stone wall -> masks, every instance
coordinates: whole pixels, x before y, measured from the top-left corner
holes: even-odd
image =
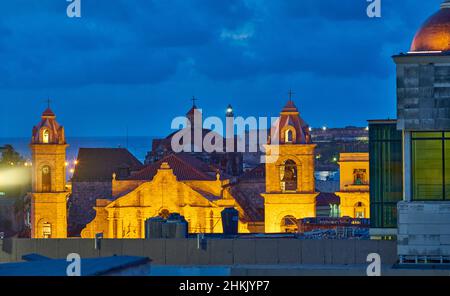
[[[398,226],[398,254],[408,256],[450,256],[450,204],[445,202],[399,202],[398,207],[398,213],[399,217]]]
[[[23,254],[36,253],[53,258],[65,258],[70,253],[76,253],[85,258],[118,255],[142,256],[149,257],[153,264],[160,265],[279,265],[322,264],[366,264],[367,255],[371,253],[379,253],[383,264],[393,264],[397,262],[396,241],[325,240],[269,239],[238,238],[240,239],[207,239],[206,243],[203,248],[198,248],[197,239],[183,239],[123,240],[106,239],[101,242],[101,250],[94,250],[94,240],[86,239],[64,239],[44,240],[22,239],[6,239],[0,242],[0,262],[13,261],[20,261]]]
[[[106,181],[102,182],[98,181],[96,182],[74,182],[72,185],[72,194],[69,200],[69,236],[78,236],[87,223],[91,222],[95,217],[95,212],[94,208],[96,204],[96,199],[108,199],[112,197],[112,181]]]
[[[444,130],[450,128],[450,57],[446,56],[398,56],[393,58],[397,65],[397,93],[398,101],[397,105],[398,123],[398,128],[408,130]]]

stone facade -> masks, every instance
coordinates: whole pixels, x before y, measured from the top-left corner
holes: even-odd
[[[266,158],[266,190],[263,196],[265,201],[264,205],[265,213],[265,233],[276,233],[288,231],[285,224],[296,224],[296,220],[308,217],[315,217],[317,193],[315,191],[314,164],[314,152],[316,145],[312,144],[308,128],[305,122],[300,118],[299,112],[291,100],[281,112],[279,121],[272,128],[271,137],[278,136],[278,143],[271,138],[271,143],[265,146]],[[296,231],[295,227],[289,231]]]
[[[31,216],[31,238],[67,238],[67,198],[70,193],[66,188],[66,151],[67,145],[65,141],[64,129],[55,120],[56,117],[49,108],[43,113],[41,122],[33,130],[33,134],[31,146],[33,166],[32,181]]]
[[[86,181],[84,182],[73,182],[72,189],[72,193],[69,202],[68,211],[69,209],[69,236],[77,236],[81,231],[95,216],[95,212],[94,208],[96,204],[96,199],[101,199],[110,198],[112,195],[112,181]]]
[[[335,193],[340,197],[340,211],[342,217],[361,218],[370,218],[370,192],[369,185],[370,181],[369,172],[369,153],[341,153],[339,162],[340,170],[340,191]]]
[[[398,128],[402,130],[419,130],[423,131],[446,130],[450,129],[450,56],[445,55],[439,56],[415,55],[401,55],[393,57],[397,67],[397,96],[398,100],[397,105]]]
[[[421,145],[416,145],[415,135],[427,135],[419,132],[430,132],[443,135],[450,130],[450,66],[449,45],[448,41],[450,37],[450,6],[449,1],[445,1],[438,12],[431,16],[418,31],[408,54],[402,54],[392,57],[397,67],[397,99],[398,121],[397,128],[402,131],[403,139],[403,201],[398,203],[398,255],[429,256],[435,258],[441,256],[450,256],[450,202],[446,201],[446,191],[449,185],[448,180],[444,179],[447,163],[446,149],[443,149],[441,158],[436,152],[433,159],[433,152],[418,148]],[[421,169],[417,155],[429,157],[427,163],[436,167],[442,166],[443,175],[439,173],[439,169],[426,170],[428,179],[422,182],[427,183],[434,179],[438,180],[442,177],[442,196],[431,196],[426,192],[418,192],[416,187],[419,182],[416,178],[417,174]]]
[[[184,216],[188,222],[190,233],[222,233],[221,212],[228,207],[236,207],[242,217],[244,213],[229,192],[223,189],[224,183],[229,182],[218,179],[214,181],[179,181],[168,163],[163,163],[157,173],[151,181],[145,182],[130,192],[118,198],[114,201],[104,200],[98,200],[95,208],[96,216],[94,220],[88,224],[81,234],[83,238],[93,238],[96,233],[102,232],[105,238],[145,238],[145,230],[144,223],[146,219],[161,215],[163,213],[178,213]],[[240,222],[240,232],[248,232],[246,225]]]
[[[409,256],[450,256],[450,204],[447,202],[435,202],[431,203],[423,202],[400,202],[398,205],[399,214],[398,229],[398,255]]]

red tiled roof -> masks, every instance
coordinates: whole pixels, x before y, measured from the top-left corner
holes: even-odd
[[[194,157],[184,153],[179,153],[175,154],[171,154],[156,162],[148,165],[143,169],[132,174],[129,179],[134,180],[152,180],[156,174],[162,163],[167,162],[179,181],[195,180],[208,181],[216,180],[216,176],[217,168],[216,168],[201,161]]]

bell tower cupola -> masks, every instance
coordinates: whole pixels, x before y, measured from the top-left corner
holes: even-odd
[[[41,121],[33,128],[30,149],[31,147],[33,168],[32,173],[32,206],[31,210],[32,230],[32,238],[65,238],[67,235],[67,197],[69,193],[66,188],[66,150],[68,146],[65,138],[64,127],[58,124],[54,113],[49,106],[43,113],[41,117]]]

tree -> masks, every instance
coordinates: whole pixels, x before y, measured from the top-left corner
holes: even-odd
[[[12,165],[23,164],[25,161],[17,151],[16,152],[12,145],[5,145],[2,150],[3,150],[2,155],[0,159],[0,166],[4,166],[14,164]]]

